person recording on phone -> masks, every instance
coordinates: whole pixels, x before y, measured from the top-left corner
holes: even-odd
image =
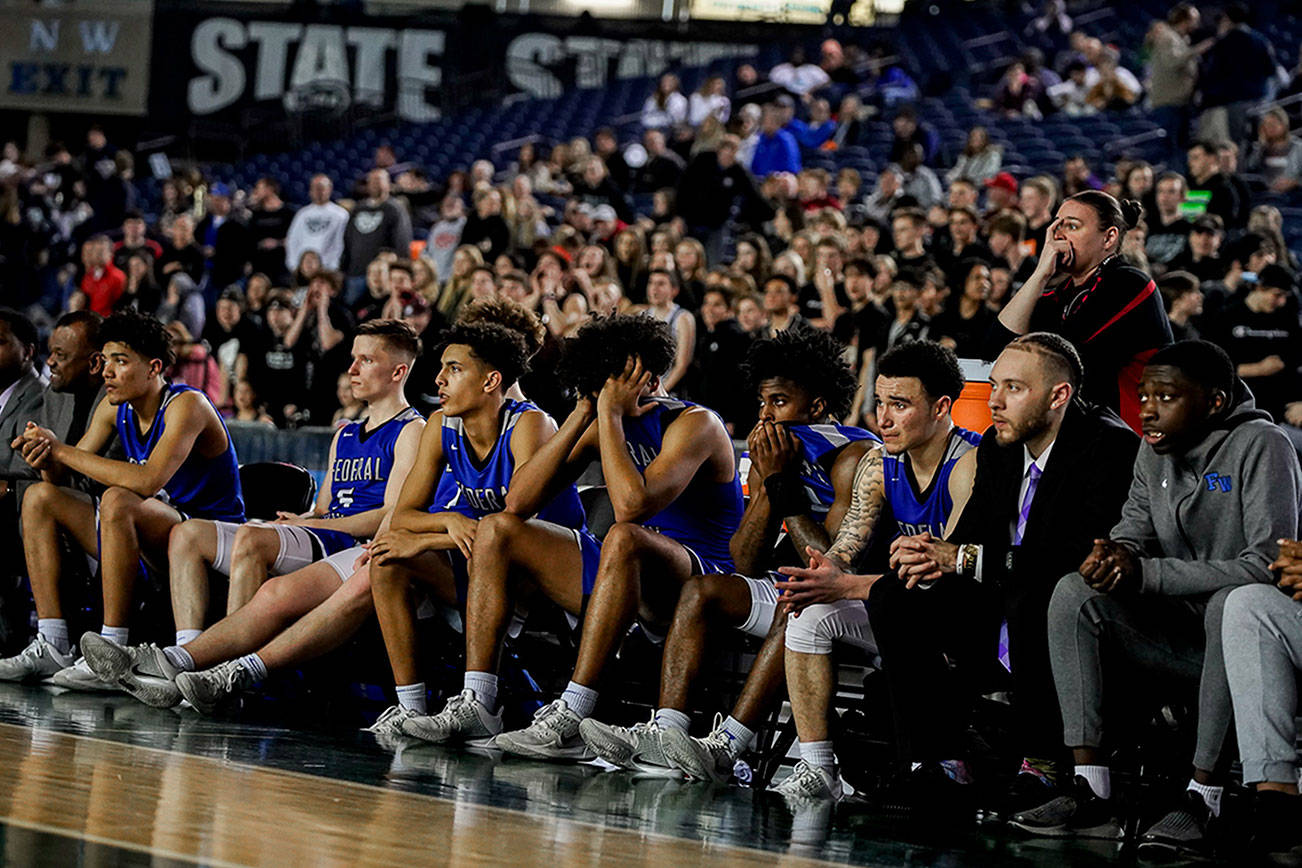
[[[1134,200],[1119,201],[1107,193],[1090,190],[1065,199],[1049,229],[1034,273],[1005,306],[987,337],[986,357],[992,359],[1014,338],[1032,331],[1049,331],[1066,337],[1080,353],[1086,374],[1081,397],[1116,411],[1134,431],[1141,430],[1136,389],[1145,363],[1159,349],[1172,343],[1172,334],[1162,301],[1152,277],[1128,265],[1118,255],[1125,235],[1143,216],[1143,207]]]

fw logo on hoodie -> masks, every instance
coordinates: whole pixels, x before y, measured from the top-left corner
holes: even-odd
[[[1223,476],[1215,472],[1209,472],[1203,476],[1209,491],[1215,491],[1219,488],[1223,492],[1228,493],[1232,491],[1232,477],[1227,475]]]

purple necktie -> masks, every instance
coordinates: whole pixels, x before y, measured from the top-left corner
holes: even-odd
[[[1033,462],[1028,469],[1029,481],[1022,502],[1013,539],[1013,545],[1019,546],[1022,542],[1037,486],[1043,471]]]

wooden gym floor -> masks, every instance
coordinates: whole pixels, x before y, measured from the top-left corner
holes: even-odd
[[[123,695],[59,694],[53,688],[0,684],[0,857],[9,865],[296,865],[674,865],[799,866],[833,863],[883,866],[1112,865],[1120,855],[1114,845],[1032,841],[976,826],[959,830],[926,823],[908,829],[872,816],[850,800],[833,810],[791,811],[780,798],[740,787],[724,788],[604,772],[594,766],[533,764],[415,744],[387,750],[357,728],[363,720],[361,708],[300,719],[292,730],[279,723],[288,715],[248,706],[228,716],[205,720],[191,711],[152,710]]]

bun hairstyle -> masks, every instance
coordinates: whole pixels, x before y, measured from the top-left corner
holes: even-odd
[[[1111,195],[1102,191],[1088,190],[1069,197],[1069,201],[1074,201],[1089,207],[1097,214],[1100,232],[1104,232],[1114,227],[1118,232],[1118,240],[1116,249],[1119,250],[1126,232],[1130,229],[1135,228],[1144,217],[1145,210],[1141,203],[1136,200],[1130,199],[1119,201]]]

